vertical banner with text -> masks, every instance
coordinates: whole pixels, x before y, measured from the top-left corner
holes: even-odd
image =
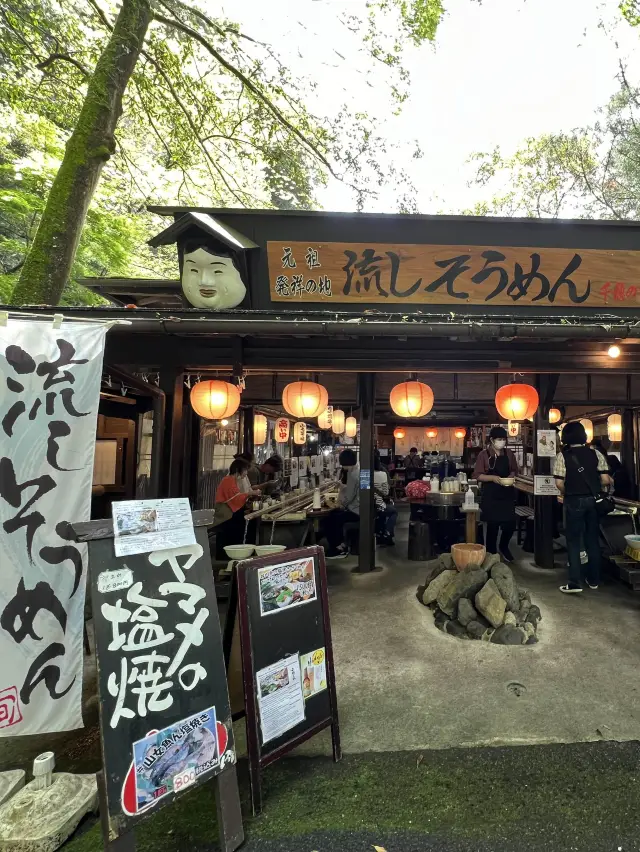
[[[49,321],[11,320],[0,328],[0,661],[0,737],[70,730],[82,726],[81,704],[83,657],[83,629],[87,547],[76,543],[69,523],[89,519],[96,426],[106,325],[65,321],[58,329]]]

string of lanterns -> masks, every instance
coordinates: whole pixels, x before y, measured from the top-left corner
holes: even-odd
[[[282,394],[282,404],[287,413],[298,418],[317,418],[319,427],[350,438],[357,437],[358,425],[355,416],[345,417],[344,411],[328,406],[328,390],[318,383],[310,381],[298,381],[286,385]],[[197,382],[190,390],[190,401],[194,412],[205,419],[220,420],[235,415],[240,405],[240,390],[235,384],[217,379]],[[432,389],[425,383],[411,379],[394,386],[389,395],[390,406],[396,415],[406,418],[422,418],[433,409],[434,397]],[[521,421],[532,418],[539,405],[539,395],[532,385],[514,382],[500,388],[495,395],[495,404],[499,415],[508,421]],[[254,418],[254,444],[265,444],[268,429],[266,416],[257,414]],[[610,440],[619,441],[623,432],[620,414],[613,414],[608,419],[607,426]],[[282,442],[289,439],[289,421],[281,417],[277,422],[277,439]],[[303,421],[294,424],[294,442],[301,444],[306,442],[307,427]],[[553,407],[549,412],[549,423],[560,423],[562,412]],[[586,417],[582,421],[590,441],[593,436],[593,425]],[[427,427],[425,431],[426,438],[435,439],[438,435],[438,427]],[[402,426],[394,430],[394,437],[401,439],[407,435]],[[462,439],[466,436],[466,429],[461,427],[454,431],[455,438]]]

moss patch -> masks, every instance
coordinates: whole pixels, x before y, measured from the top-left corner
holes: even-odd
[[[584,839],[584,850],[596,840],[632,835],[640,822],[638,744],[602,744],[466,750],[350,756],[337,765],[325,758],[285,760],[264,772],[264,813],[257,818],[251,818],[243,764],[240,768],[247,837],[271,839],[298,836],[324,830],[392,832],[398,830],[481,842],[499,838],[516,842],[515,848],[527,848],[548,841],[553,847],[561,836]],[[137,837],[141,852],[172,849],[211,847],[217,840],[214,797],[209,786],[192,792],[140,825]],[[98,824],[68,842],[73,852],[92,852],[102,847]]]

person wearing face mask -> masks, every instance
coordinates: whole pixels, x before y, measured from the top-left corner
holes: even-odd
[[[220,511],[224,505],[231,510],[232,516],[216,527],[216,559],[226,559],[224,548],[229,545],[242,544],[245,533],[245,505],[249,496],[260,496],[260,491],[252,488],[248,475],[249,464],[245,459],[237,458],[232,463],[229,470],[229,474],[222,479],[217,488],[215,497],[216,511]]]
[[[472,477],[482,483],[481,520],[487,524],[486,545],[487,551],[491,553],[500,553],[506,562],[512,562],[513,558],[509,546],[510,541],[516,526],[515,504],[516,500],[515,487],[502,485],[501,479],[517,476],[518,470],[517,461],[512,451],[507,448],[507,431],[502,427],[493,427],[490,432],[489,446],[479,454]],[[501,530],[499,549],[497,539]]]

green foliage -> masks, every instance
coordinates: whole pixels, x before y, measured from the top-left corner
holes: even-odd
[[[623,85],[593,125],[564,134],[549,134],[536,139],[530,138],[514,155],[505,157],[499,149],[474,155],[473,159],[478,165],[475,182],[491,191],[491,199],[480,203],[472,212],[482,215],[612,218],[617,219],[636,219],[640,217],[640,92],[628,86],[623,79]]]
[[[116,149],[102,176],[103,184],[91,207],[72,276],[94,270],[121,275],[131,263],[152,270],[158,265],[143,247],[140,213],[148,202],[210,206],[279,207],[287,209],[318,207],[315,192],[332,175],[347,183],[357,194],[359,207],[387,181],[399,187],[399,207],[412,209],[412,188],[408,177],[386,164],[387,151],[375,131],[375,120],[343,107],[332,120],[314,115],[307,105],[315,84],[295,78],[270,46],[244,34],[233,21],[208,15],[209,4],[200,0],[155,0],[155,20],[149,28],[142,53],[124,95],[123,112],[117,128]],[[7,104],[18,122],[37,120],[55,130],[56,153],[49,151],[47,163],[29,171],[28,180],[1,204],[18,230],[4,236],[5,287],[33,241],[56,164],[85,104],[86,86],[107,43],[118,8],[117,0],[5,0],[0,13],[0,103]],[[351,15],[336,20],[358,34],[363,58],[372,57],[387,66],[389,88],[399,104],[406,96],[407,75],[400,61],[405,46],[433,39],[444,9],[440,0],[368,0],[363,18]],[[107,159],[112,152],[104,147],[86,153]],[[77,288],[68,287],[65,298],[76,298]],[[55,221],[47,223],[47,233],[55,233]],[[40,141],[29,150],[42,151]],[[59,206],[51,205],[54,220]]]
[[[0,229],[0,302],[7,303],[35,234],[46,198],[64,151],[63,134],[44,117],[25,115],[14,110],[0,110]],[[97,304],[104,301],[74,281],[76,277],[136,274],[132,263],[139,245],[144,240],[146,232],[145,223],[140,216],[132,216],[120,210],[120,205],[110,199],[118,197],[120,181],[113,175],[107,175],[89,211],[69,282],[62,299],[62,304]]]
[[[621,0],[619,7],[623,15],[632,26],[636,26],[640,25],[640,3],[636,0]]]

